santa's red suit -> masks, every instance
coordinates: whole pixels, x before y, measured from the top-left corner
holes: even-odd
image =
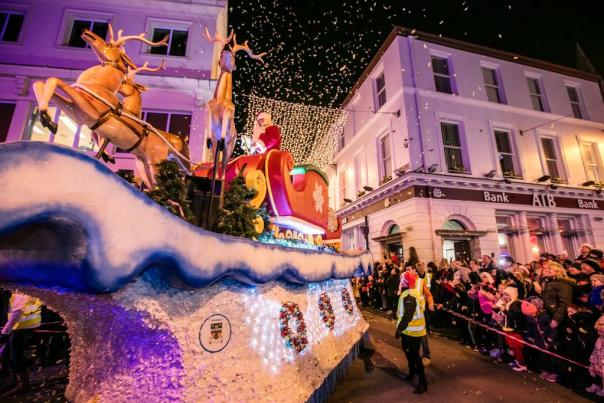
[[[280,150],[281,140],[281,134],[279,129],[277,125],[272,125],[265,128],[264,132],[258,137],[258,142],[261,142],[265,149],[264,153],[272,150]]]

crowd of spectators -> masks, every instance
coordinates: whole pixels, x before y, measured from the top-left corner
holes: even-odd
[[[604,318],[602,309],[604,305],[604,252],[584,243],[579,254],[574,260],[565,255],[541,254],[540,258],[527,264],[519,264],[507,255],[495,261],[486,255],[479,260],[443,260],[438,263],[408,262],[397,264],[386,258],[375,264],[373,274],[366,277],[353,279],[353,290],[359,303],[384,311],[395,319],[401,273],[407,270],[426,271],[428,283],[436,308],[433,312],[426,309],[428,328],[442,329],[455,328],[461,343],[501,363],[507,363],[516,371],[537,371],[543,379],[552,382],[559,382],[573,388],[582,388],[600,397],[604,397],[602,378],[604,374]]]

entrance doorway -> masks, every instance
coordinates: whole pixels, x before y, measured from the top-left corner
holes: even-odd
[[[456,220],[447,220],[444,224],[442,229],[436,232],[442,237],[442,256],[448,260],[463,260],[467,261],[472,258],[472,250],[474,239],[466,228],[462,223]]]

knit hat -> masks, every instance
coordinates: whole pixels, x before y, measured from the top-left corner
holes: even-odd
[[[494,284],[494,280],[490,273],[484,272],[482,272],[480,275],[480,277],[488,282],[488,284]]]
[[[603,286],[604,284],[604,275],[602,274],[592,274],[590,277],[590,281],[591,281],[595,280],[600,282]]]
[[[521,309],[523,314],[530,317],[536,316],[538,311],[537,307],[533,304],[527,301],[522,301],[521,304]]]
[[[590,249],[590,250],[594,248],[593,247],[591,244],[587,243],[583,243],[582,245],[581,243],[581,248],[586,247]]]
[[[582,264],[585,264],[591,267],[594,271],[598,271],[600,270],[600,266],[598,262],[594,260],[590,259],[587,259],[583,261]]]

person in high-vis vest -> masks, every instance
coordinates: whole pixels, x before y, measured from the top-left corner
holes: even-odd
[[[42,304],[39,299],[15,291],[10,298],[10,306],[8,314],[8,319],[0,333],[0,344],[8,348],[10,366],[14,373],[14,377],[12,381],[3,388],[3,396],[27,391],[30,387],[29,380],[29,363],[25,356],[25,350],[34,333],[34,329],[38,328],[41,323],[41,312]]]
[[[396,339],[401,338],[401,345],[407,359],[409,367],[409,373],[406,379],[412,381],[416,375],[420,381],[412,393],[419,394],[427,392],[427,385],[423,363],[419,353],[422,337],[426,335],[426,327],[424,313],[420,299],[420,295],[415,288],[417,281],[417,275],[409,271],[403,274],[401,282],[402,288],[397,311],[398,321],[395,335]]]
[[[420,301],[425,313],[426,301],[428,305],[429,311],[434,311],[434,301],[431,292],[432,273],[426,271],[425,262],[420,262],[416,264],[417,279],[415,288],[420,296]],[[421,347],[422,353],[422,360],[425,367],[431,364],[431,357],[428,340],[428,333],[422,339]],[[426,327],[429,331],[429,319],[427,311],[426,314]]]

